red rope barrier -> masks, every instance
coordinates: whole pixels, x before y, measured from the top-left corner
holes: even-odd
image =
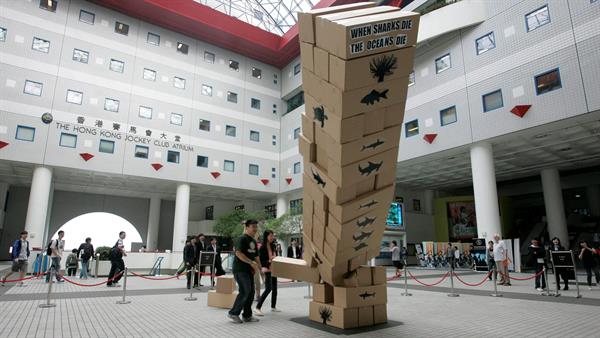
[[[111,282],[123,275],[124,271],[122,271],[117,274],[118,275],[113,276],[113,278],[100,282],[93,284],[85,284],[76,282],[69,279],[63,276],[62,277],[64,280],[71,284],[83,287],[94,287],[106,284],[106,283]]]
[[[529,277],[523,278],[511,277],[510,275],[506,275],[498,271],[498,275],[499,274],[504,277],[509,279],[509,280],[511,279],[519,281],[522,281],[531,280],[543,274],[544,270],[541,270],[540,272],[533,275]]]
[[[446,272],[446,274],[444,274],[440,280],[432,284],[428,284],[420,281],[409,271],[411,270],[407,270],[407,271],[411,278],[415,280],[418,283],[422,285],[430,287],[433,286],[440,284],[442,282],[449,276],[450,272]]]
[[[400,279],[402,274],[402,272],[398,272],[398,273],[390,277],[387,277],[387,281],[391,281]]]
[[[33,275],[29,277],[19,278],[21,279],[7,280],[2,280],[1,283],[6,283],[19,282],[27,280],[30,280],[38,277],[41,276],[41,275]],[[41,274],[44,275],[47,273],[43,273],[45,274]]]
[[[467,286],[475,287],[478,286],[482,285],[489,277],[492,273],[492,271],[491,271],[487,273],[481,282],[477,283],[470,283],[466,282],[462,279],[460,277],[457,273],[453,272],[454,276],[462,283]]]

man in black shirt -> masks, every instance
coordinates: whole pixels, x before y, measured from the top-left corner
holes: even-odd
[[[228,313],[228,317],[236,323],[249,322],[258,322],[258,319],[252,317],[252,311],[251,307],[254,297],[254,281],[253,274],[260,273],[261,269],[258,254],[257,244],[254,238],[257,231],[257,221],[248,219],[245,223],[245,229],[244,233],[238,240],[235,251],[235,257],[232,269],[234,277],[238,285],[239,293],[232,308]],[[242,313],[243,321],[238,316]]]
[[[195,262],[198,266],[197,270],[194,277],[194,283],[193,287],[195,288],[199,286],[203,286],[201,282],[202,275],[205,271],[205,266],[200,264],[200,256],[202,252],[206,251],[205,237],[202,233],[197,236],[196,241],[196,253]]]

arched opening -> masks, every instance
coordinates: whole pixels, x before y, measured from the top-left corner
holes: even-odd
[[[53,234],[52,238],[56,238],[59,230],[65,231],[65,251],[77,248],[88,237],[92,238],[92,243],[95,248],[102,246],[107,246],[112,247],[118,239],[118,235],[120,231],[125,231],[127,235],[124,241],[125,250],[131,250],[131,242],[142,242],[142,238],[136,227],[123,218],[114,214],[103,212],[94,212],[81,215],[74,218],[64,224]]]

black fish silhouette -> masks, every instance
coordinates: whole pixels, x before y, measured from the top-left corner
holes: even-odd
[[[373,59],[370,63],[370,70],[373,77],[378,79],[378,82],[383,82],[386,75],[392,75],[394,70],[396,69],[397,59],[393,54],[386,55]]]
[[[362,242],[360,244],[355,247],[354,248],[355,251],[359,251],[359,250],[364,248],[369,246],[366,243]]]
[[[368,105],[374,105],[375,102],[379,102],[381,98],[386,99],[387,99],[387,94],[389,90],[387,89],[386,89],[381,92],[377,91],[378,90],[373,90],[368,94],[361,100],[361,103]]]
[[[324,107],[322,106],[317,107],[313,108],[314,116],[314,120],[316,120],[320,122],[321,124],[321,128],[323,128],[326,120],[328,119],[327,115],[325,114]]]
[[[366,232],[362,231],[361,230],[360,235],[356,236],[356,235],[357,234],[353,235],[353,240],[356,241],[361,241],[370,237],[373,232],[374,231]]]
[[[320,176],[319,174],[314,172],[315,171],[311,169],[313,176],[314,179],[316,180],[317,184],[322,185],[323,189],[325,187],[326,183]]]
[[[373,171],[378,172],[380,168],[383,163],[383,161],[378,162],[380,163],[376,163],[369,161],[368,162],[368,166],[367,166],[363,168],[359,165],[358,164],[358,169],[361,174],[361,176],[366,176],[370,175]]]
[[[379,146],[385,143],[385,141],[383,141],[378,138],[375,142],[368,145],[363,145],[361,151],[363,151],[370,148],[373,149],[374,149]]]
[[[372,298],[374,298],[376,294],[375,292],[371,293],[365,292],[359,295],[364,300],[366,300],[366,298],[374,297]]]
[[[376,219],[376,217],[371,218],[367,217],[365,217],[365,218],[363,221],[357,220],[356,225],[359,227],[365,227],[373,223]]]
[[[361,204],[359,207],[359,209],[365,208],[369,208],[374,205],[378,203],[378,201],[374,200],[372,200],[364,204]]]
[[[319,313],[322,320],[323,320],[323,324],[325,324],[329,321],[331,321],[332,314],[332,310],[330,308],[324,307],[320,307],[319,309]]]

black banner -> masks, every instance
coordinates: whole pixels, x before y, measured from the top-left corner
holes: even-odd
[[[487,271],[488,267],[487,262],[486,241],[485,238],[473,238],[472,241],[473,249],[472,253],[474,262],[475,262],[475,267],[477,271]]]

